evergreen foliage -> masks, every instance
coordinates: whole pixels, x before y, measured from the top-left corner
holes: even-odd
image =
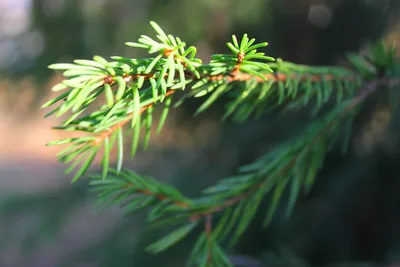
[[[193,248],[189,264],[195,266],[233,266],[226,253],[244,233],[266,195],[272,194],[271,202],[265,216],[265,227],[269,224],[284,191],[289,190],[287,217],[291,213],[299,195],[309,192],[326,155],[335,144],[342,140],[343,153],[347,148],[353,122],[366,99],[379,89],[385,90],[395,107],[398,101],[400,65],[396,58],[396,49],[383,41],[372,44],[366,55],[354,54],[348,55],[349,67],[318,67],[299,65],[270,57],[258,51],[266,47],[268,43],[257,43],[245,34],[239,41],[235,35],[227,45],[231,53],[213,55],[210,62],[206,64],[196,57],[196,48],[171,35],[167,34],[155,23],[150,22],[156,33],[156,39],[142,35],[137,42],[127,42],[128,46],[147,50],[149,58],[133,59],[117,56],[107,60],[97,55],[91,60],[75,60],[73,64],[60,63],[51,65],[51,69],[64,71],[65,80],[53,87],[53,91],[64,91],[46,103],[42,107],[57,106],[45,116],[71,114],[55,129],[84,132],[84,136],[51,142],[47,145],[69,145],[56,155],[59,161],[71,164],[66,173],[75,171],[74,182],[84,175],[97,155],[102,154],[102,173],[90,176],[92,189],[97,192],[103,205],[119,205],[129,214],[143,210],[148,211],[148,222],[157,226],[175,226],[175,230],[149,246],[147,250],[156,253],[164,250],[178,242],[196,229],[203,229]],[[200,97],[205,99],[195,114],[203,113],[221,96],[227,96],[229,100],[223,119],[230,118],[239,122],[273,111],[286,112],[312,106],[312,120],[302,133],[273,149],[250,164],[239,168],[235,176],[222,179],[215,185],[205,190],[202,197],[195,199],[186,197],[172,186],[123,168],[124,128],[128,128],[132,140],[131,152],[132,158],[139,147],[140,137],[144,133],[143,147],[148,148],[153,120],[153,109],[160,106],[163,110],[156,130],[160,133],[170,108],[178,106],[187,99]],[[110,162],[110,151],[116,147],[118,151],[117,163],[113,169]],[[185,91],[184,96],[178,100],[174,99],[176,91]]]

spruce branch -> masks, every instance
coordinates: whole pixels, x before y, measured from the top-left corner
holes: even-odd
[[[309,192],[326,155],[337,142],[340,135],[344,133],[343,152],[348,148],[353,122],[365,100],[378,88],[386,88],[391,99],[398,99],[400,70],[400,65],[395,57],[395,48],[383,42],[373,43],[367,55],[353,54],[348,55],[349,67],[319,67],[307,66],[287,62],[267,56],[257,50],[266,47],[268,43],[258,43],[244,35],[240,41],[234,36],[227,46],[231,53],[213,55],[209,63],[204,65],[196,56],[197,49],[193,46],[186,47],[186,43],[179,38],[166,33],[154,22],[150,22],[158,39],[142,35],[137,42],[126,42],[128,46],[144,49],[153,57],[133,59],[116,56],[110,61],[95,55],[92,60],[74,60],[74,64],[59,63],[48,66],[52,69],[64,71],[65,80],[53,87],[53,91],[65,91],[58,96],[45,103],[43,107],[60,104],[46,115],[62,116],[71,113],[61,126],[53,127],[58,130],[85,132],[86,136],[68,138],[51,142],[46,145],[69,145],[56,155],[61,162],[70,163],[67,174],[80,166],[71,182],[85,175],[99,151],[103,151],[101,174],[90,176],[92,189],[99,193],[99,201],[107,206],[117,204],[128,214],[144,210],[148,210],[148,222],[155,227],[174,225],[176,229],[149,246],[147,250],[155,253],[165,250],[190,234],[196,228],[203,225],[203,229],[194,246],[189,264],[200,266],[233,266],[222,247],[226,240],[231,248],[238,242],[257,212],[262,200],[268,195],[272,196],[265,220],[265,227],[270,223],[285,190],[289,191],[286,213],[289,217],[300,194]],[[275,148],[248,165],[239,168],[237,175],[223,179],[204,191],[201,197],[194,199],[187,198],[172,186],[123,168],[124,154],[124,127],[128,126],[132,133],[131,157],[138,150],[141,133],[144,127],[143,147],[147,148],[153,123],[153,110],[162,104],[163,109],[156,132],[162,130],[171,106],[177,107],[187,99],[201,97],[206,98],[195,114],[204,112],[219,99],[225,96],[229,99],[223,119],[231,118],[239,122],[277,109],[290,110],[312,106],[313,119],[302,133]],[[110,168],[110,152],[116,145],[118,152],[116,167]],[[179,101],[172,101],[176,91],[185,93]]]

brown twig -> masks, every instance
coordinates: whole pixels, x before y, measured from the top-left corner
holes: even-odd
[[[230,71],[230,74],[206,75],[201,76],[200,79],[207,78],[211,81],[217,81],[224,80],[227,82],[244,81],[248,81],[254,79],[258,82],[264,82],[267,80],[271,80],[285,82],[288,78],[295,79],[299,77],[303,81],[310,78],[312,82],[317,82],[322,80],[329,81],[336,80],[337,76],[330,74],[323,74],[319,75],[317,74],[311,75],[305,74],[299,75],[295,74],[287,75],[283,73],[279,73],[267,74],[264,75],[265,79],[246,73],[240,72],[240,62]],[[140,77],[143,77],[147,80],[154,77],[154,74],[136,74],[134,75],[127,75],[124,77],[126,81],[131,81],[136,80]],[[113,76],[109,75],[104,78],[104,83],[107,83],[111,85],[115,84]],[[354,81],[356,76],[352,75],[348,75],[341,78],[343,80]],[[165,74],[165,77],[168,77],[168,74]]]
[[[157,198],[162,201],[163,200],[168,199],[168,197],[164,195],[157,193],[155,193],[149,190],[145,189],[136,189],[136,192],[141,193],[145,195],[151,196],[155,196]],[[179,207],[185,208],[189,207],[189,204],[185,202],[181,201],[174,201],[173,204]],[[126,188],[132,188],[136,186],[132,183],[128,183],[125,187]]]
[[[212,231],[212,216],[213,215],[209,214],[205,217],[204,225],[205,227],[205,231],[207,239],[208,254],[207,257],[207,264],[211,264],[213,259],[212,258],[212,252],[211,254],[212,248],[212,235],[211,237]]]
[[[94,145],[97,145],[103,142],[105,138],[106,138],[119,128],[122,127],[132,119],[133,113],[132,113],[130,114],[129,114],[128,118],[114,125],[109,129],[108,130],[101,133],[93,142]],[[140,115],[155,103],[152,103],[141,108],[139,112]],[[177,90],[169,90],[165,95],[166,97],[171,95]]]

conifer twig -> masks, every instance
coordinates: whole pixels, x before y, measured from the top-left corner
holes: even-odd
[[[148,247],[149,251],[156,253],[166,249],[187,236],[200,222],[204,222],[203,230],[192,251],[191,262],[197,266],[232,267],[231,262],[221,246],[228,236],[230,246],[235,245],[248,226],[266,195],[271,194],[271,202],[267,210],[265,225],[269,224],[285,189],[289,191],[286,215],[290,215],[299,194],[309,192],[328,152],[336,143],[340,133],[344,133],[343,147],[347,148],[351,135],[351,127],[363,101],[379,88],[387,91],[395,106],[399,103],[400,69],[395,48],[383,42],[372,44],[368,53],[362,54],[354,53],[347,56],[350,66],[315,67],[291,63],[269,57],[257,50],[266,47],[268,43],[256,43],[245,34],[240,41],[233,35],[227,46],[231,53],[212,55],[210,62],[204,65],[196,56],[197,49],[178,38],[164,32],[155,22],[151,22],[157,39],[142,35],[137,42],[127,42],[128,46],[147,50],[150,57],[139,59],[112,57],[113,62],[96,55],[92,60],[74,60],[74,64],[65,63],[53,64],[50,68],[64,71],[65,80],[53,87],[54,91],[65,91],[58,96],[45,103],[43,108],[62,103],[45,116],[71,114],[57,129],[68,131],[86,131],[90,136],[68,138],[51,142],[47,145],[68,144],[66,148],[56,155],[61,162],[72,163],[66,172],[77,170],[72,182],[85,174],[102,148],[102,173],[91,177],[91,185],[104,203],[119,204],[128,214],[149,208],[148,221],[157,225],[181,225],[173,231]],[[147,148],[153,123],[153,107],[163,106],[157,131],[161,130],[172,105],[177,106],[189,98],[204,97],[204,101],[195,114],[203,112],[223,96],[227,96],[228,102],[224,119],[229,117],[236,121],[242,122],[278,108],[295,110],[313,105],[312,119],[302,133],[270,151],[253,162],[240,168],[236,176],[222,179],[213,186],[205,190],[200,198],[191,199],[186,197],[173,187],[150,177],[140,175],[122,167],[125,152],[123,127],[130,123],[132,135],[131,157],[136,153],[143,128],[145,133],[142,147]],[[92,112],[87,112],[87,108],[103,94],[106,102]],[[110,168],[110,154],[115,145],[118,149],[116,169]],[[179,101],[171,100],[176,91],[186,92]]]

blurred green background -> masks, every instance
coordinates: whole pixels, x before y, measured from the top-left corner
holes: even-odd
[[[87,191],[85,179],[71,186],[64,167],[55,160],[56,148],[43,147],[45,143],[67,135],[50,129],[60,121],[54,118],[42,119],[46,111],[39,109],[41,103],[52,96],[51,87],[61,79],[60,75],[47,69],[48,65],[57,62],[69,62],[77,58],[91,59],[93,55],[137,57],[142,55],[136,50],[125,46],[124,42],[136,40],[140,34],[152,34],[148,21],[154,20],[166,31],[197,47],[200,58],[206,62],[211,54],[226,51],[225,44],[232,34],[240,35],[246,33],[260,41],[269,41],[266,54],[298,63],[318,65],[338,64],[346,53],[362,49],[367,42],[386,36],[400,44],[400,29],[398,25],[400,1],[392,0],[129,0],[0,0],[0,267],[140,267],[144,266],[183,267],[193,238],[188,240],[166,252],[155,256],[144,252],[143,247],[161,235],[156,232],[146,232],[142,214],[124,218],[117,207],[101,212],[96,209],[95,196]],[[351,150],[345,158],[335,152],[330,154],[311,194],[301,199],[291,219],[285,220],[279,211],[270,229],[262,230],[257,218],[233,254],[235,263],[241,267],[283,266],[400,266],[400,183],[398,166],[399,158],[399,114],[389,114],[386,104],[372,102],[357,124]],[[221,124],[219,120],[223,107],[223,100],[201,116],[191,117],[200,100],[190,100],[181,108],[172,112],[162,133],[153,137],[148,151],[139,153],[133,161],[126,162],[125,166],[174,184],[188,195],[195,196],[206,186],[234,172],[237,166],[250,162],[268,148],[290,137],[299,126],[299,118],[267,116],[238,125],[229,122]],[[98,161],[92,171],[98,170]]]

